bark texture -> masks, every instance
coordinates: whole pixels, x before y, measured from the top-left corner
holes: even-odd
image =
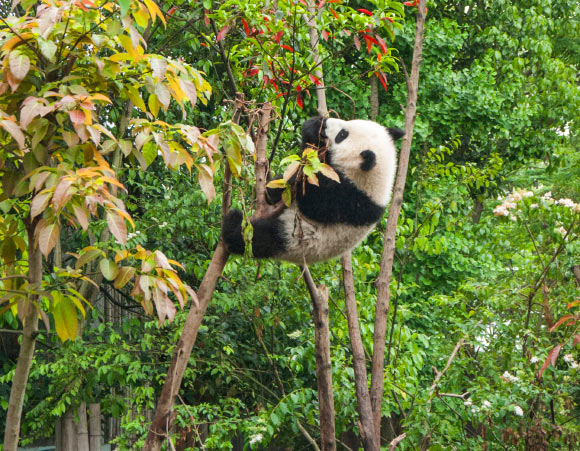
[[[395,249],[396,227],[402,204],[416,113],[416,107],[420,62],[421,64],[425,18],[425,8],[426,0],[421,0],[417,8],[416,23],[416,30],[411,73],[407,81],[408,98],[405,113],[405,134],[400,151],[398,170],[392,200],[390,205],[380,272],[377,282],[377,295],[374,331],[374,344],[372,368],[371,389],[370,393],[376,434],[380,441],[381,409],[384,387],[384,364],[386,329],[390,295],[389,284],[391,279]]]
[[[360,419],[361,434],[365,451],[380,450],[379,442],[375,430],[368,386],[368,380],[365,355],[358,321],[358,315],[355,295],[351,255],[349,251],[342,258],[343,278],[343,282],[345,293],[345,306],[352,352],[355,378],[355,384],[357,403],[357,409]]]
[[[17,451],[19,439],[22,414],[28,378],[33,358],[38,330],[38,321],[39,315],[33,303],[37,296],[28,298],[24,306],[26,310],[24,314],[22,339],[9,398],[4,437],[4,451]],[[28,235],[29,257],[29,281],[30,285],[39,289],[42,281],[42,255],[39,248],[34,246],[34,232],[35,224],[30,224],[27,231]]]

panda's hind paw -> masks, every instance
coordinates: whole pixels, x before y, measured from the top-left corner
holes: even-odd
[[[243,239],[241,227],[243,216],[242,212],[236,209],[232,209],[224,216],[222,231],[222,236],[230,252],[243,255],[245,250],[245,243]]]

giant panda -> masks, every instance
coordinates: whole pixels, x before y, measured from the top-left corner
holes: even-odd
[[[302,148],[309,146],[317,148],[321,160],[325,159],[338,175],[339,183],[317,172],[319,185],[303,183],[296,189],[292,203],[277,217],[252,219],[253,232],[252,251],[254,258],[270,258],[292,262],[301,265],[325,261],[351,250],[369,234],[382,216],[391,196],[396,170],[397,159],[395,141],[403,136],[404,131],[394,128],[387,129],[375,122],[364,120],[353,120],[347,121],[334,118],[315,117],[304,122],[302,126]],[[222,232],[223,238],[231,253],[244,254],[245,246],[241,231],[242,213],[238,210],[232,210],[225,216]]]

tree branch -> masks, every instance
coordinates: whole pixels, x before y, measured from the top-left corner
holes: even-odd
[[[398,170],[393,196],[389,210],[384,249],[382,254],[381,269],[377,282],[377,295],[374,334],[374,347],[370,395],[375,427],[375,432],[380,440],[381,407],[384,387],[384,361],[386,326],[389,307],[390,292],[389,285],[392,273],[395,249],[396,227],[402,204],[416,113],[416,106],[420,64],[421,64],[425,18],[425,8],[426,0],[420,0],[417,10],[416,21],[416,31],[411,72],[408,84],[408,96],[405,114],[405,135],[401,148]]]

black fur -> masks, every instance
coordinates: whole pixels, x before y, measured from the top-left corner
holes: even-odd
[[[340,223],[358,226],[373,224],[379,220],[385,209],[372,201],[364,192],[360,190],[346,177],[341,172],[337,171],[340,179],[340,184],[318,173],[319,186],[307,183],[303,193],[302,186],[298,187],[296,196],[300,212],[307,218],[326,224],[335,224]]]
[[[389,128],[387,129],[394,141],[396,141],[404,136],[405,132],[402,130],[398,128]]]
[[[376,164],[376,155],[373,151],[369,150],[365,150],[359,154],[362,156],[363,161],[360,166],[361,170],[366,171],[368,171],[372,169]]]
[[[267,258],[274,257],[285,250],[285,246],[286,238],[284,237],[279,218],[272,219],[260,219],[252,221],[253,230],[252,249],[253,256],[256,258]],[[243,255],[245,250],[245,243],[242,236],[241,224],[243,217],[242,212],[236,209],[232,209],[225,217],[222,232],[223,238],[227,245],[230,252]]]
[[[327,137],[325,134],[325,119],[319,116],[320,117],[314,117],[304,122],[302,126],[302,151],[309,145],[317,148],[323,148],[325,145],[325,141]]]
[[[339,144],[343,141],[349,136],[349,132],[347,130],[343,129],[341,129],[334,139],[335,144]]]

